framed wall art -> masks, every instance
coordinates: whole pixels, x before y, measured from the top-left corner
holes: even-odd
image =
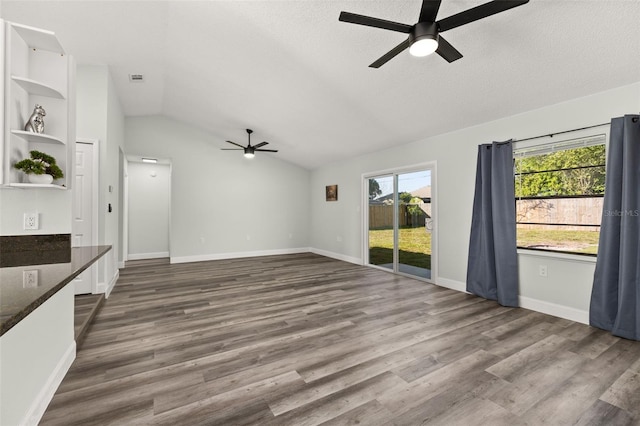
[[[337,201],[338,199],[338,185],[330,185],[326,186],[326,201]]]

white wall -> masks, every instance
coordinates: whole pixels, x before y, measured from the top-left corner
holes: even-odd
[[[71,190],[33,189],[16,189],[0,188],[0,235],[31,235],[54,234],[71,234]],[[39,212],[39,230],[23,230],[23,217],[26,212]]]
[[[627,86],[562,103],[450,133],[437,136],[322,167],[312,172],[310,189],[312,222],[310,239],[312,247],[345,258],[362,259],[362,213],[359,208],[361,197],[361,174],[436,160],[438,173],[438,272],[437,283],[459,289],[465,288],[469,236],[476,166],[477,144],[524,138],[608,122],[611,118],[640,111],[640,82]],[[541,261],[539,257],[520,255],[519,260],[521,274],[520,293],[529,307],[535,304],[539,310],[562,310],[565,315],[585,322],[588,308],[594,267],[593,263],[549,258],[542,260],[549,268],[548,278],[544,279],[533,273]],[[339,184],[340,201],[333,203],[324,202],[324,187],[329,184]]]
[[[119,203],[120,207],[118,213],[118,230],[119,238],[118,251],[119,255],[118,260],[118,268],[124,268],[124,263],[128,249],[126,242],[126,235],[124,232],[125,221],[126,197],[125,183],[127,174],[127,161],[124,152],[123,147],[119,147],[119,154],[118,163],[119,167],[118,174],[120,180],[119,183]]]
[[[98,262],[99,274],[99,288],[112,285],[117,275],[117,265],[116,260],[121,258],[119,240],[121,236],[118,222],[120,203],[119,190],[120,192],[119,151],[124,143],[124,115],[115,91],[107,66],[92,66],[82,65],[77,68],[77,112],[76,133],[79,138],[99,139],[100,148],[100,165],[98,202],[99,204],[98,243],[114,246],[112,250]],[[110,203],[113,212],[107,211]]]
[[[73,285],[67,285],[22,320],[0,338],[0,398],[1,402],[0,425],[35,425],[43,414],[55,391],[75,358],[74,324],[73,312],[74,302]],[[23,268],[13,268],[21,277]]]
[[[234,255],[264,254],[291,251],[295,249],[308,247],[309,211],[309,171],[278,159],[277,154],[259,154],[252,160],[245,159],[240,151],[221,151],[224,141],[234,135],[215,135],[164,117],[126,117],[126,151],[128,155],[141,155],[172,160],[171,202],[171,235],[170,254],[172,262],[190,261],[219,258]],[[235,139],[242,141],[244,131],[240,128]]]
[[[124,150],[125,138],[124,131],[124,113],[117,94],[111,75],[109,73],[107,83],[107,111],[106,164],[101,169],[103,176],[101,176],[101,190],[107,190],[106,199],[107,207],[102,210],[105,215],[105,235],[104,244],[114,246],[103,261],[105,268],[105,278],[108,294],[118,277],[118,261],[124,257],[120,251],[122,235],[119,222],[121,203],[120,190],[123,177],[120,172],[120,149]],[[108,213],[108,204],[112,205],[112,211]],[[111,192],[107,191],[111,187]]]
[[[133,162],[129,162],[128,168],[129,212],[128,210],[129,222],[128,259],[140,259],[164,257],[169,257],[170,183],[171,177],[169,164],[149,164]]]

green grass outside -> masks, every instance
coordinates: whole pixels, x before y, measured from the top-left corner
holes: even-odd
[[[402,264],[410,265],[422,268],[431,269],[431,234],[426,233],[424,227],[418,227],[416,228],[403,228],[399,229],[399,262]],[[393,229],[384,229],[382,230],[369,230],[369,259],[370,263],[376,265],[393,263]]]
[[[550,230],[530,229],[517,229],[518,247],[527,247],[536,246],[540,248],[547,248],[553,250],[590,254],[597,254],[599,232],[585,231]],[[431,269],[431,235],[426,233],[424,227],[399,229],[399,259],[400,263],[423,268]],[[369,257],[370,263],[376,265],[393,263],[393,229],[388,229],[369,231]]]
[[[535,246],[538,248],[547,248],[555,250],[568,251],[579,253],[596,254],[597,250],[599,236],[599,232],[589,231],[546,230],[536,229],[517,229],[518,247],[528,247]]]

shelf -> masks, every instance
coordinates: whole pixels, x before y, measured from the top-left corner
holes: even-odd
[[[54,32],[12,22],[0,18],[0,46],[0,70],[3,99],[0,103],[0,127],[2,135],[0,142],[0,188],[15,191],[19,189],[68,190],[73,186],[72,170],[75,159],[75,67],[72,56],[66,54]],[[19,159],[28,157],[32,150],[42,151],[56,158],[59,168],[70,171],[68,175],[50,184],[35,184],[14,170],[13,164]],[[44,128],[41,122],[33,123],[34,127],[24,125],[32,113],[34,104],[43,105],[48,114],[44,119]],[[21,197],[30,198],[28,190]],[[32,131],[37,127],[42,133]]]
[[[65,190],[68,188],[67,187],[59,185],[53,184],[43,184],[21,183],[10,183],[6,186],[17,188],[35,188],[50,189]]]
[[[59,99],[65,99],[65,97],[62,93],[55,89],[43,83],[33,80],[26,78],[16,76],[12,74],[11,79],[14,81],[30,94],[44,96]]]
[[[64,50],[53,32],[11,22],[11,25],[24,41],[31,48],[49,51],[62,54],[65,54]]]
[[[50,135],[31,132],[20,130],[11,130],[11,133],[26,140],[30,142],[46,143],[55,144],[60,144],[64,145],[65,142],[58,138]]]

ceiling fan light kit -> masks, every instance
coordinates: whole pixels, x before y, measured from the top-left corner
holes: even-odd
[[[434,53],[438,48],[438,35],[436,23],[420,22],[414,26],[409,36],[410,45],[409,52],[412,56],[421,57],[427,56]]]
[[[243,150],[243,154],[245,158],[250,159],[254,158],[257,151],[264,152],[278,152],[277,150],[265,149],[260,148],[268,144],[268,142],[264,141],[256,145],[252,146],[250,140],[253,130],[249,129],[245,129],[248,135],[248,146],[243,146],[232,141],[227,140],[226,142],[236,146],[239,148],[223,148],[220,150]]]
[[[449,63],[462,58],[462,54],[443,38],[440,33],[528,3],[529,0],[494,0],[440,20],[436,22],[436,17],[442,0],[423,0],[418,22],[412,26],[405,24],[367,16],[341,11],[339,21],[378,28],[408,34],[408,38],[368,66],[377,69],[409,47],[410,55],[420,57],[427,56],[435,52]]]

